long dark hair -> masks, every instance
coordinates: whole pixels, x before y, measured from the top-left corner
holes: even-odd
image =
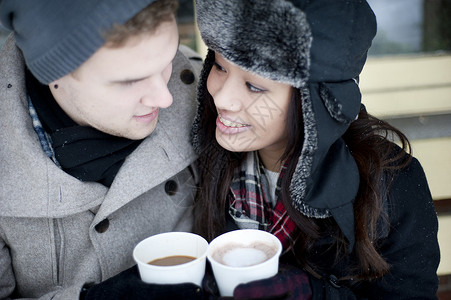
[[[356,260],[348,275],[357,281],[379,277],[387,273],[390,266],[377,251],[377,242],[380,237],[380,224],[384,222],[388,228],[384,207],[388,185],[381,185],[382,174],[390,174],[408,164],[410,158],[410,145],[406,137],[398,130],[387,123],[372,116],[362,109],[358,117],[350,126],[343,137],[358,165],[360,176],[360,186],[354,205],[356,242],[355,246]],[[229,189],[234,171],[241,163],[245,154],[232,152],[221,147],[215,140],[215,120],[217,115],[211,95],[204,91],[200,93],[204,98],[203,116],[199,131],[203,137],[200,147],[199,168],[201,186],[197,195],[194,215],[195,219],[194,230],[209,240],[225,231]],[[281,161],[290,158],[286,173],[281,182],[281,191],[278,201],[282,201],[290,216],[300,228],[300,234],[293,249],[294,254],[300,265],[315,274],[316,266],[309,259],[309,254],[318,239],[327,234],[335,237],[336,261],[346,255],[346,240],[336,224],[329,219],[319,219],[309,218],[299,212],[293,207],[289,187],[303,143],[303,125],[300,94],[299,90],[294,90],[287,120],[289,141]],[[401,151],[392,141],[395,136],[401,146]]]

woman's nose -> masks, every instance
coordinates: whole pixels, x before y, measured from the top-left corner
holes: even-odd
[[[222,86],[220,86],[212,96],[214,100],[215,105],[218,109],[231,111],[236,112],[240,111],[242,108],[242,103],[240,95],[240,91],[237,87],[233,82],[228,80],[224,82]]]

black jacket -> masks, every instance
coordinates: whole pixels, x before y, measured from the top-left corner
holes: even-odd
[[[414,158],[408,166],[397,173],[392,181],[386,207],[389,219],[389,228],[381,228],[386,232],[379,242],[381,255],[391,266],[390,273],[381,278],[369,282],[365,281],[355,284],[349,282],[343,283],[336,280],[344,275],[344,271],[347,267],[347,261],[343,260],[340,264],[334,265],[335,252],[330,247],[330,241],[325,239],[318,242],[317,246],[313,249],[314,256],[310,258],[315,264],[322,266],[323,279],[319,280],[311,276],[311,283],[313,291],[313,299],[373,299],[393,300],[412,299],[437,299],[436,295],[438,284],[438,278],[436,273],[440,259],[440,254],[437,237],[438,221],[430,192],[424,172],[419,162]],[[233,220],[228,220],[229,230],[233,229]],[[291,261],[290,257],[281,257],[285,261]]]

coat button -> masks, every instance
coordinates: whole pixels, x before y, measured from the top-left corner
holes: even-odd
[[[335,275],[331,274],[330,276],[329,274],[329,281],[331,285],[335,288],[340,288],[340,285],[338,284],[339,280],[338,279]]]
[[[177,183],[173,180],[170,180],[165,183],[165,192],[169,195],[171,196],[176,194],[178,187]]]
[[[95,226],[95,230],[99,233],[103,233],[107,231],[109,227],[109,220],[107,219],[105,219],[103,220]]]
[[[195,78],[195,77],[192,71],[188,69],[185,69],[180,73],[180,77],[183,83],[188,84],[192,84],[194,82]]]

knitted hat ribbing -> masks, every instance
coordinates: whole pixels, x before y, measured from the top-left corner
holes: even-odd
[[[43,84],[47,84],[70,73],[76,69],[100,48],[105,42],[102,33],[111,28],[113,24],[123,24],[155,0],[103,0],[99,1],[85,0],[76,1],[68,0],[0,0],[0,21],[3,26],[13,31],[17,45],[23,52],[26,64],[36,78]]]

